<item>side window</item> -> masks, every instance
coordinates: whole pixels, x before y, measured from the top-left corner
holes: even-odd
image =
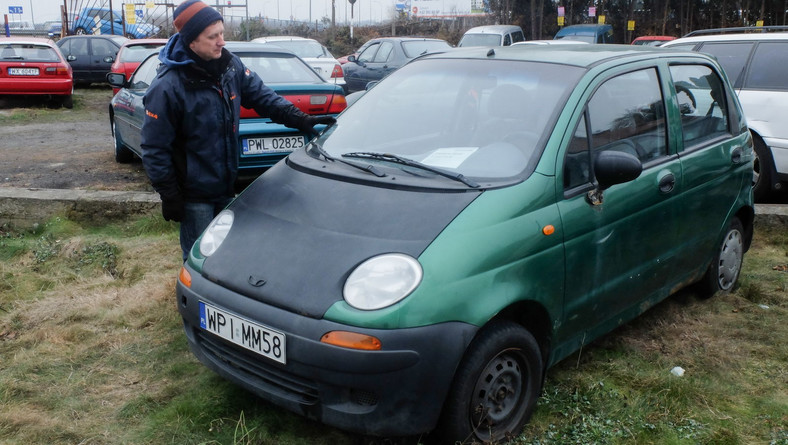
[[[512,33],[512,43],[520,42],[525,40],[524,37],[523,32],[519,31],[514,31],[516,32]]]
[[[389,60],[392,53],[394,47],[391,42],[384,42],[379,45],[380,47],[377,52],[374,58],[373,62],[383,63]]]
[[[369,62],[373,61],[377,52],[381,45],[379,44],[373,44],[368,47],[361,53],[359,55],[357,60],[361,62]]]
[[[510,46],[512,42],[511,43],[511,38],[509,34],[506,34],[504,37],[503,42],[503,46]]]
[[[750,66],[749,75],[744,88],[759,89],[775,89],[788,90],[788,75],[786,75],[786,67],[788,67],[788,42],[761,42],[757,47]]]
[[[568,147],[564,163],[564,188],[568,190],[591,182],[590,171],[590,155],[586,122],[586,114],[584,113],[580,120]]]
[[[589,102],[587,110],[590,124],[591,143],[593,151],[612,150],[627,152],[639,158],[643,164],[667,155],[666,126],[664,103],[656,69],[651,68],[620,75],[604,82],[596,91]]]
[[[130,82],[131,89],[145,89],[149,87],[156,75],[158,69],[161,64],[159,60],[154,56],[155,60],[149,59],[147,63],[143,64],[134,74]]]
[[[710,67],[701,65],[673,65],[670,69],[680,109],[684,143],[685,148],[694,145],[700,144],[716,137],[728,131],[728,112],[725,89],[722,80]]]
[[[113,56],[114,57],[118,49],[110,41],[103,39],[92,39],[92,52],[94,56],[101,57]]]
[[[731,82],[734,87],[740,87],[740,79],[744,71],[749,56],[754,44],[751,42],[741,42],[737,43],[705,43],[698,51],[709,54],[716,57],[722,66]]]

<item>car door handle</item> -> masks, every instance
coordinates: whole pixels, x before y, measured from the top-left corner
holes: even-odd
[[[735,164],[740,164],[742,161],[743,152],[741,147],[737,147],[732,151],[731,156],[731,161]]]
[[[674,174],[668,173],[660,178],[658,185],[660,192],[665,193],[670,193],[675,187],[676,180]]]

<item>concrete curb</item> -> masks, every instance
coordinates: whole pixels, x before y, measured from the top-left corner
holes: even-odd
[[[144,215],[155,215],[160,213],[160,199],[157,193],[150,192],[128,191],[104,191],[53,189],[37,189],[0,187],[0,225],[7,224],[23,227],[42,222],[55,215],[63,215],[70,219],[98,224],[120,220],[131,216]],[[756,204],[756,222],[784,224],[788,225],[788,204]]]
[[[154,215],[160,213],[160,200],[158,194],[150,192],[128,191],[103,191],[59,189],[36,189],[0,187],[0,225],[7,224],[22,227],[32,226],[56,215],[62,215],[76,221],[85,221],[94,224],[102,224],[107,222],[121,220],[130,216],[143,215]]]

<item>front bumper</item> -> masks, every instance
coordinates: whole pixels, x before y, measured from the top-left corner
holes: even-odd
[[[185,331],[191,349],[201,362],[220,375],[278,406],[338,428],[359,433],[383,436],[404,436],[428,432],[435,427],[459,361],[478,328],[465,323],[455,322],[405,329],[383,330],[357,328],[329,321],[309,318],[247,298],[207,280],[186,265],[192,275],[192,286],[188,289],[179,282],[177,287],[178,307],[184,321]],[[286,335],[286,365],[275,362],[227,342],[199,328],[199,300],[282,332]],[[381,340],[384,349],[378,351],[362,351],[328,345],[319,341],[323,334],[335,330],[346,330],[372,335]]]

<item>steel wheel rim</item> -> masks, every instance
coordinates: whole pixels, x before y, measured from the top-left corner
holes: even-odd
[[[483,439],[492,437],[492,432],[502,427],[506,430],[510,429],[510,423],[517,420],[521,411],[525,408],[523,402],[526,392],[524,377],[527,365],[521,351],[510,349],[500,353],[487,364],[478,378],[474,389],[470,415],[472,423],[477,430],[477,436]]]
[[[741,266],[743,254],[743,243],[741,233],[737,230],[732,230],[727,235],[725,240],[722,245],[719,257],[718,274],[718,281],[719,287],[723,290],[729,290],[735,282],[739,273]]]

